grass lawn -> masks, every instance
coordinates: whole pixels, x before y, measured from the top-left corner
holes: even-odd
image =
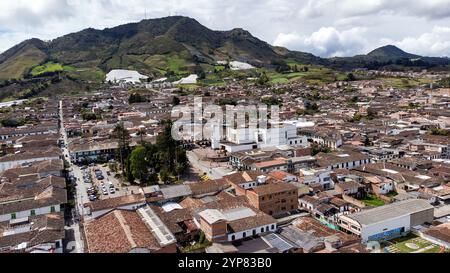
[[[385,249],[391,253],[439,253],[442,251],[441,247],[430,242],[424,239],[411,234],[406,237],[394,239],[388,242]]]
[[[373,195],[368,195],[363,199],[361,199],[362,203],[363,201],[366,206],[381,206],[385,205],[385,202],[377,197]]]
[[[289,83],[289,80],[286,78],[275,78],[271,80],[271,83],[276,84],[282,84]]]

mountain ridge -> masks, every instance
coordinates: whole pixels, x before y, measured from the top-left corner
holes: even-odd
[[[98,73],[120,68],[137,70],[149,75],[158,76],[173,70],[178,71],[188,71],[193,67],[201,65],[212,65],[220,60],[235,60],[249,63],[257,67],[273,67],[273,63],[279,63],[289,59],[299,63],[322,65],[337,69],[371,68],[394,64],[416,66],[449,65],[449,60],[445,58],[429,57],[424,57],[406,52],[393,45],[389,45],[378,48],[365,55],[359,55],[352,57],[322,58],[306,52],[292,51],[286,48],[273,46],[255,37],[248,31],[241,28],[237,28],[227,31],[218,31],[207,28],[194,19],[182,16],[173,16],[161,18],[144,20],[101,30],[89,28],[62,36],[47,42],[35,38],[27,40],[0,54],[0,79],[17,78],[28,75],[33,67],[48,61],[58,62],[76,69]]]

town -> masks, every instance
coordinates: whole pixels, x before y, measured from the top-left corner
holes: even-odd
[[[440,80],[447,78],[448,74],[429,71],[393,72],[373,70],[355,70],[328,82],[315,79],[307,81],[268,81],[264,72],[258,79],[237,77],[228,78],[225,85],[197,85],[197,74],[175,82],[165,79],[147,79],[142,75],[121,70],[110,73],[107,83],[97,90],[79,94],[24,99],[0,105],[0,140],[1,144],[0,171],[0,252],[17,253],[442,253],[450,250],[450,89],[434,85]],[[223,108],[232,105],[263,105],[279,107],[279,120],[264,128],[250,128],[246,122],[223,127],[222,134],[204,138],[187,134],[182,140],[174,139],[171,127],[180,119],[171,111],[177,106],[194,106],[195,97]],[[292,76],[323,68],[304,65],[301,72],[289,71]],[[202,118],[186,122],[185,128],[207,122]],[[237,70],[249,70],[252,66],[236,62]]]

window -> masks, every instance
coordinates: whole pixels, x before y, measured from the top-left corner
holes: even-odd
[[[245,231],[243,234],[244,239],[245,238],[247,234],[246,233]]]
[[[275,225],[272,225],[271,228],[273,231],[275,229]]]
[[[232,241],[236,240],[235,239],[235,235],[232,235],[231,238]]]
[[[54,213],[56,211],[54,206],[51,206],[51,213]]]
[[[31,216],[35,216],[36,214],[35,210],[31,210],[30,215]]]
[[[257,232],[256,230],[253,230],[253,236],[256,236]]]
[[[269,227],[266,227],[266,232],[269,232]]]
[[[11,214],[11,219],[14,220],[16,219],[16,214],[14,213]]]
[[[264,228],[261,228],[261,232],[263,233],[264,232]]]

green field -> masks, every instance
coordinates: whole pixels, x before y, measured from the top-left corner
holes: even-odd
[[[39,66],[34,67],[31,72],[32,76],[38,76],[45,73],[57,72],[64,71],[64,67],[60,64],[58,63],[48,62],[44,64]]]
[[[385,84],[394,87],[392,88],[402,89],[413,88],[418,87],[425,84],[429,84],[435,82],[435,81],[430,79],[424,78],[413,79],[409,78],[395,77],[382,77],[384,78],[380,78]]]

